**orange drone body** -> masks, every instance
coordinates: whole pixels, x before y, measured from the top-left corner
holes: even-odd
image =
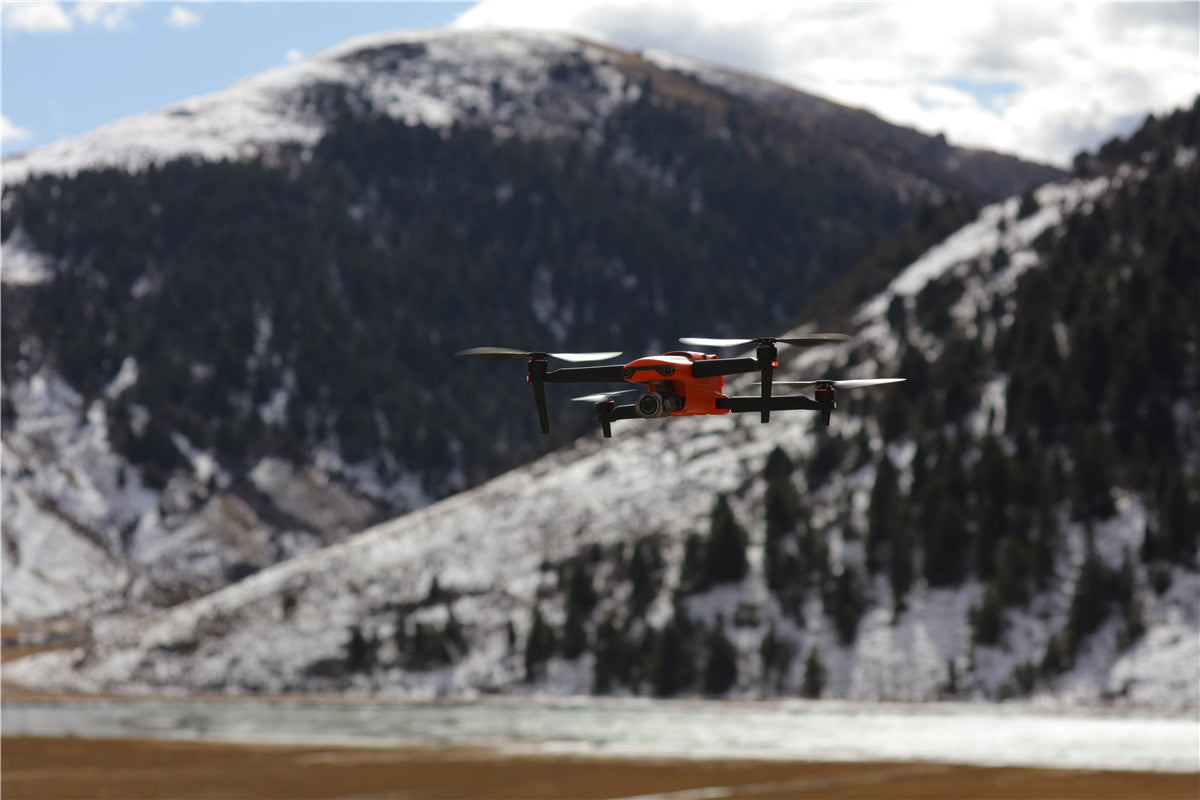
[[[692,351],[671,351],[662,355],[639,358],[626,364],[621,373],[623,379],[631,383],[642,385],[666,398],[677,398],[681,405],[668,411],[668,415],[679,417],[729,413],[729,408],[717,408],[717,399],[727,399],[722,391],[724,387],[724,377],[719,375],[712,377],[695,377],[692,368],[694,362],[714,359],[718,356]]]

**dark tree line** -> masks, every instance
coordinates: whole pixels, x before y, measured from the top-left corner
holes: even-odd
[[[418,470],[434,496],[516,465],[542,449],[522,387],[479,365],[456,364],[451,353],[482,342],[554,349],[637,348],[720,320],[730,331],[791,326],[802,303],[846,271],[868,243],[881,243],[913,216],[918,230],[933,231],[942,195],[961,199],[974,180],[939,168],[945,144],[925,147],[899,133],[872,141],[888,168],[870,169],[824,120],[802,124],[729,95],[712,104],[688,103],[647,83],[641,100],[608,119],[600,145],[527,143],[463,125],[446,131],[404,125],[330,89],[312,98],[335,122],[305,161],[283,152],[282,164],[174,162],[132,174],[114,169],[35,178],[5,188],[4,240],[18,232],[55,266],[51,282],[5,295],[4,379],[31,366],[19,343],[26,337],[88,397],[100,396],[128,356],[138,362],[138,383],[108,406],[115,443],[158,486],[181,464],[170,433],[215,452],[234,471],[268,453],[303,462],[316,444],[334,444],[349,461]],[[930,190],[904,199],[879,181],[901,167],[927,176]],[[589,421],[555,403],[553,447],[588,429]],[[149,412],[148,428],[128,424],[132,408]]]

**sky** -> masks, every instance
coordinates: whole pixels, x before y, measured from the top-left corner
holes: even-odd
[[[0,146],[6,155],[80,134],[109,122],[220,89],[244,77],[309,56],[352,37],[399,29],[509,27],[563,30],[630,50],[666,50],[757,74],[840,103],[870,110],[889,121],[947,137],[953,145],[991,149],[1065,167],[1076,153],[1133,131],[1146,117],[1189,105],[1200,92],[1200,3],[925,2],[862,3],[809,0],[489,0],[462,2],[35,2],[0,0]]]

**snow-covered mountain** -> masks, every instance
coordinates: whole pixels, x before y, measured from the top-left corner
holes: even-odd
[[[775,414],[768,426],[743,415],[616,424],[611,441],[592,436],[468,491],[256,573],[225,589],[160,612],[99,627],[88,646],[25,659],[6,668],[6,678],[49,688],[114,692],[347,690],[433,696],[496,692],[713,694],[749,697],[790,693],[889,700],[1036,698],[1052,702],[1196,709],[1200,704],[1200,587],[1194,530],[1184,530],[1173,556],[1163,557],[1170,516],[1153,482],[1132,486],[1125,472],[1101,487],[1099,511],[1064,487],[1085,469],[1061,421],[1029,427],[1045,440],[1039,446],[1018,423],[1021,373],[995,355],[1026,335],[1028,292],[1063,277],[1064,259],[1096,215],[1120,216],[1132,197],[1149,202],[1160,185],[1195,186],[1195,146],[1171,150],[1167,166],[1132,166],[1052,184],[983,208],[977,218],[914,261],[855,314],[854,342],[815,348],[783,361],[778,379],[887,376],[966,363],[962,404],[953,405],[954,376],[842,394],[829,429],[804,412]],[[982,475],[994,449],[1018,465],[980,490],[964,477],[958,515],[930,516],[921,504],[939,469]],[[989,492],[1043,472],[1056,487],[1039,513],[1015,503],[991,511],[1015,522],[1001,543],[986,540]],[[694,570],[730,524],[744,536],[745,574],[697,581]],[[1168,412],[1175,444],[1193,484],[1197,469],[1195,406]],[[880,486],[893,480],[913,522],[880,542],[875,513],[886,507]],[[1082,360],[1073,316],[1059,308],[1044,323],[1051,346]],[[961,580],[937,579],[932,540],[963,547]],[[1013,584],[1003,551],[1033,552],[1044,535],[1050,549],[1045,568],[1023,560]],[[1138,271],[1128,263],[1086,280],[1118,287]],[[802,502],[802,521],[780,530],[778,502]],[[933,425],[897,412],[936,400]],[[970,345],[972,358],[997,368],[949,360],[954,348]],[[1180,398],[1196,397],[1194,367],[1185,376]],[[794,568],[782,583],[773,576],[785,552]],[[941,539],[900,539],[928,535],[930,518],[940,526]],[[1128,228],[1118,229],[1136,249],[1147,245]],[[1184,513],[1195,508],[1194,486],[1184,492]],[[967,554],[967,541],[997,552]],[[1150,366],[1140,380],[1159,384]],[[888,396],[909,392],[908,406]]]
[[[332,116],[341,111],[328,105],[340,91],[349,91],[362,112],[369,108],[408,124],[443,128],[475,118],[486,119],[502,133],[548,139],[577,127],[599,125],[615,105],[628,102],[637,91],[611,62],[615,54],[556,35],[535,33],[505,34],[426,31],[411,35],[392,33],[352,40],[308,59],[247,78],[226,89],[107,125],[89,133],[4,160],[4,183],[21,182],[36,174],[72,172],[106,166],[136,171],[186,157],[214,161],[276,156],[286,149],[309,150],[325,135]],[[587,93],[568,92],[551,74],[566,54],[591,67],[596,80]]]
[[[997,199],[1060,173],[997,154],[970,151],[776,84],[664,54],[637,56],[556,34],[430,32],[372,36],[200,97],[2,162],[4,623],[76,626],[101,614],[169,607],[471,485],[569,441],[586,422],[556,403],[555,439],[544,445],[527,414],[512,411],[525,388],[498,380],[487,395],[476,391],[486,373],[451,362],[456,349],[489,341],[556,349],[645,348],[678,331],[732,336],[743,325],[792,325],[798,305],[842,274],[869,242],[885,239],[920,209],[933,213],[951,198]]]
[[[405,123],[445,130],[457,125],[483,124],[498,135],[538,141],[578,140],[597,148],[604,142],[604,127],[615,111],[639,100],[652,89],[678,99],[700,87],[775,109],[775,113],[854,129],[863,137],[858,146],[880,145],[932,154],[946,171],[966,174],[992,192],[1020,190],[1037,176],[1047,180],[1056,171],[993,153],[950,147],[943,141],[889,125],[870,115],[758,78],[665,52],[651,51],[640,56],[555,33],[528,31],[424,31],[417,33],[393,32],[353,39],[303,61],[250,77],[220,91],[107,125],[87,134],[4,159],[3,184],[16,184],[40,174],[71,174],[107,166],[134,171],[180,159],[223,160],[282,159],[290,152],[309,153],[340,117],[380,115]]]

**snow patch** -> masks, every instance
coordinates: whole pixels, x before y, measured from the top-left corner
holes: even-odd
[[[16,286],[32,286],[48,282],[54,278],[54,268],[49,259],[34,249],[23,230],[17,229],[0,246],[0,280],[5,284]]]

